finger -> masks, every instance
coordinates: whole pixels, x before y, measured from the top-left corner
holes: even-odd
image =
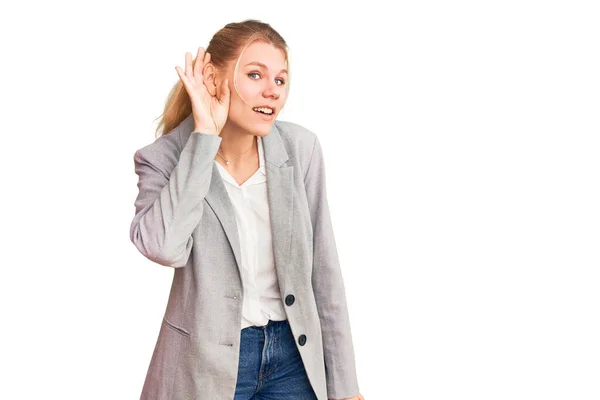
[[[176,71],[180,79],[182,80],[184,79],[183,76],[182,72],[181,67],[177,66],[175,66]]]
[[[222,82],[221,86],[220,95],[218,99],[221,104],[227,104],[229,103],[230,91],[228,83],[228,79],[226,79]]]
[[[186,88],[187,90],[188,86],[188,82],[183,70],[178,66],[175,67],[175,68],[182,82],[182,83]]]
[[[221,88],[222,90],[222,84],[220,84],[216,86],[216,96],[215,96],[217,100],[220,100],[222,95]]]
[[[203,66],[204,66],[204,59],[206,54],[203,48],[199,47],[198,51],[197,56],[194,63],[194,76],[196,76],[201,75]]]
[[[187,52],[185,54],[185,75],[189,78],[191,79],[193,75],[192,64],[192,58],[191,53]]]
[[[204,55],[204,59],[202,69],[202,79],[203,77],[203,72],[204,66],[205,66],[210,62],[211,58],[211,57],[210,53],[206,52]]]

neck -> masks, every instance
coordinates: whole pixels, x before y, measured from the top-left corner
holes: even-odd
[[[222,156],[236,164],[240,164],[246,161],[255,159],[258,153],[257,142],[256,136],[251,133],[237,127],[232,127],[228,120],[219,135],[222,138],[219,150]],[[222,162],[224,162],[223,158],[217,154],[215,158]]]

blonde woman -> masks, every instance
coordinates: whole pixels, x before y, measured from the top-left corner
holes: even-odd
[[[159,264],[175,268],[170,295],[141,394],[141,400],[202,400],[206,399],[263,400],[341,399],[364,400],[358,388],[353,345],[345,294],[327,202],[323,153],[317,135],[297,124],[275,120],[287,100],[290,78],[286,41],[269,25],[253,19],[227,25],[215,34],[205,51],[201,46],[194,61],[190,53],[186,53],[185,68],[175,67],[180,79],[169,95],[159,128],[163,133],[152,143],[134,152],[135,171],[139,178],[134,217],[131,226],[131,241],[144,256]]]

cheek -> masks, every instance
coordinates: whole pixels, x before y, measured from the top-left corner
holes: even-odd
[[[253,93],[252,88],[247,85],[245,85],[239,84],[236,92],[236,96],[240,103],[246,105],[246,106],[250,105],[251,107],[253,100],[253,99],[256,95],[257,94]]]
[[[242,99],[237,96],[232,96],[231,99],[229,111],[228,118],[229,119],[239,125],[243,125],[252,117],[254,112],[250,108]]]

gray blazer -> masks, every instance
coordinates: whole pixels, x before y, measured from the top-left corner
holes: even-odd
[[[141,394],[141,400],[233,400],[237,378],[241,334],[242,284],[238,268],[241,263],[240,247],[234,213],[228,194],[214,160],[222,137],[193,131],[193,119],[191,113],[177,128],[134,153],[135,171],[139,178],[135,210],[130,232],[131,241],[145,257],[159,264],[175,268],[170,294]],[[276,268],[282,299],[293,294],[295,301],[284,308],[310,382],[319,400],[337,399],[355,396],[359,391],[355,367],[355,360],[344,286],[327,202],[324,161],[320,142],[314,133],[294,123],[276,120],[268,136],[263,137],[268,196]]]

